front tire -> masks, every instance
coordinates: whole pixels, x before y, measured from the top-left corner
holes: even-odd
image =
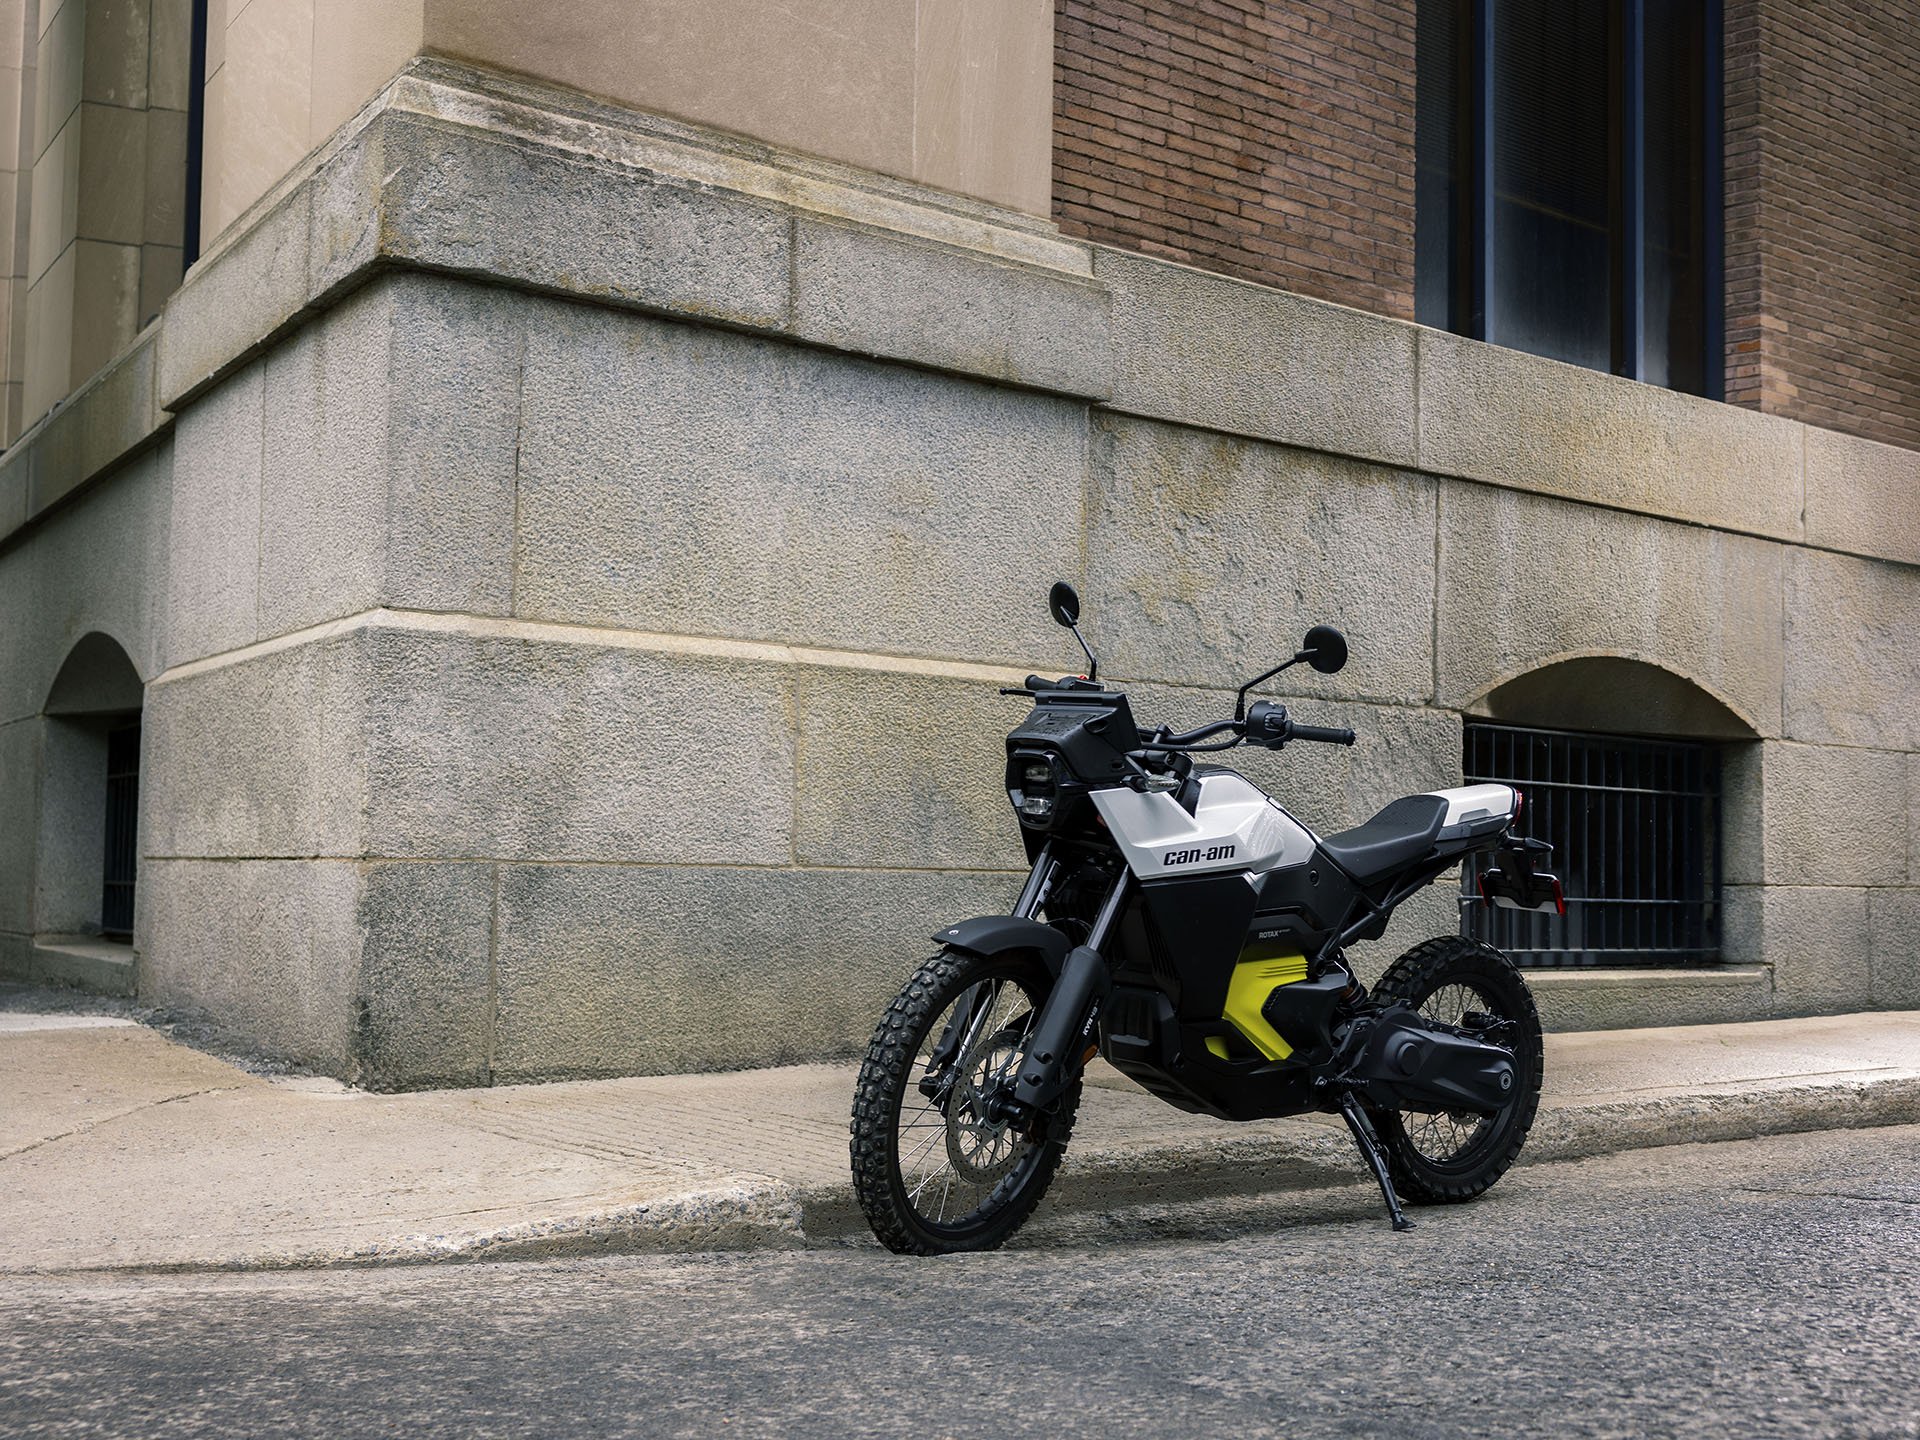
[[[1536,1115],[1543,1071],[1542,1033],[1535,1003],[1521,974],[1504,952],[1458,935],[1427,940],[1394,961],[1372,993],[1379,1001],[1403,1003],[1430,1019],[1456,1026],[1470,1012],[1494,1016],[1506,1029],[1495,1041],[1513,1049],[1517,1082],[1508,1105],[1491,1117],[1452,1111],[1435,1115],[1406,1111],[1377,1113],[1373,1117],[1397,1192],[1414,1203],[1457,1203],[1477,1197],[1499,1179],[1517,1158]]]
[[[851,1122],[851,1160],[856,1197],[877,1238],[894,1252],[925,1255],[996,1249],[1032,1214],[1058,1168],[1079,1103],[1081,1087],[1077,1077],[1041,1130],[1022,1133],[1009,1122],[994,1122],[987,1100],[1005,1077],[1010,1077],[1052,983],[1042,963],[1028,951],[987,958],[947,949],[922,964],[879,1021],[858,1077]]]

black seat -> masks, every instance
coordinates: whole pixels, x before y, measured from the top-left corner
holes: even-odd
[[[1400,869],[1425,854],[1435,842],[1448,811],[1448,802],[1438,795],[1412,795],[1394,801],[1361,825],[1323,838],[1320,847],[1355,880],[1364,885]]]

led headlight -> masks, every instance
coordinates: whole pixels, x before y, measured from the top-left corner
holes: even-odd
[[[1021,759],[1012,766],[1012,781],[1008,788],[1009,798],[1023,819],[1040,822],[1052,819],[1057,799],[1057,779],[1052,765],[1044,760]]]

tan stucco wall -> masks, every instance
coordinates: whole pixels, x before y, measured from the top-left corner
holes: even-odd
[[[8,441],[125,350],[180,282],[182,267],[188,92],[189,0],[8,0],[0,5],[0,244],[7,329],[3,441]]]
[[[803,0],[776,6],[764,0],[579,0],[567,6],[535,7],[490,0],[210,0],[204,234],[210,241],[312,148],[352,115],[409,57],[424,50],[566,84],[648,111],[690,120],[1044,216],[1050,205],[1052,0]]]

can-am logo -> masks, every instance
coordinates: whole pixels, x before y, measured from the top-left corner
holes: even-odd
[[[1232,859],[1237,846],[1229,844],[1207,848],[1197,848],[1167,851],[1163,859],[1163,867],[1167,867]]]

